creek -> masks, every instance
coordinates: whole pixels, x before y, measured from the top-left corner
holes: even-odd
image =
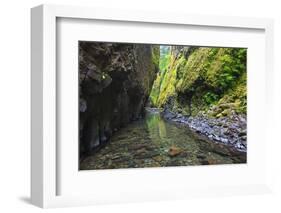
[[[160,110],[155,108],[146,108],[146,116],[142,119],[133,122],[115,132],[107,144],[89,156],[84,158],[80,163],[80,170],[103,169],[126,168],[162,167],[169,166],[209,165],[214,164],[223,164],[246,163],[246,153],[239,152],[227,145],[213,142],[206,137],[199,134],[191,130],[186,126],[170,121],[163,119],[160,114]]]

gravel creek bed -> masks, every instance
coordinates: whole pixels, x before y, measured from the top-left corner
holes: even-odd
[[[162,117],[170,121],[181,124],[188,127],[196,132],[206,136],[213,141],[218,142],[229,145],[240,151],[245,152],[247,151],[247,123],[245,115],[238,115],[234,113],[229,116],[217,118],[208,118],[203,116],[191,117],[187,117],[180,114],[174,113],[166,109],[161,112]]]

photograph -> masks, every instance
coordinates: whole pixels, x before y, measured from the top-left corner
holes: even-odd
[[[247,48],[229,47],[216,47],[158,44],[125,43],[86,41],[78,41],[79,108],[79,159],[79,170],[90,170],[113,169],[164,167],[213,165],[224,164],[247,164]]]

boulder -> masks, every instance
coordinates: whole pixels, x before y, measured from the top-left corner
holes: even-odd
[[[182,153],[182,149],[179,148],[175,146],[171,146],[169,149],[168,154],[170,157],[174,157]]]

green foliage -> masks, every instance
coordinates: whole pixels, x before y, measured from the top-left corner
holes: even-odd
[[[163,72],[163,71],[168,69],[168,66],[170,62],[170,58],[171,56],[170,51],[171,47],[169,46],[160,46],[160,52],[159,67],[160,71]]]
[[[163,55],[160,57],[160,61],[159,66],[160,71],[163,71],[167,69],[169,64],[170,54],[166,54],[168,55]]]
[[[160,73],[158,73],[155,81],[154,82],[150,95],[150,100],[152,105],[155,106],[157,105],[158,98],[160,90],[161,81],[161,77]]]
[[[203,97],[203,98],[206,104],[207,103],[209,105],[214,103],[214,102],[218,101],[219,96],[216,94],[211,92],[207,92]]]
[[[159,69],[159,65],[160,51],[159,45],[153,45],[151,48],[151,63],[149,63],[148,67],[144,68],[145,72],[146,71],[150,73],[147,75],[145,75],[145,80],[142,82],[144,86],[145,90],[145,92],[151,92],[153,85],[153,80],[155,76]]]
[[[160,52],[159,46],[156,46],[156,45],[152,47],[152,60],[153,64],[157,67],[159,66],[160,54],[159,50]]]
[[[218,74],[217,79],[217,83],[221,88],[222,89],[227,89],[233,86],[233,85],[239,77],[246,69],[246,49],[232,49],[228,48],[228,50],[225,55],[221,56],[219,59],[222,63],[222,72]]]
[[[174,70],[167,71],[163,78],[161,82],[158,99],[157,101],[157,105],[158,107],[162,107],[165,104],[169,97],[175,95],[175,91],[176,75],[176,69],[172,69]]]
[[[209,48],[201,47],[199,48],[194,48],[192,52],[186,56],[188,49],[183,48],[178,55],[171,53],[160,54],[160,70],[164,71],[159,73],[153,87],[150,97],[154,105],[158,107],[162,107],[166,104],[170,97],[176,97],[172,108],[187,113],[196,114],[202,111],[209,112],[211,106],[224,105],[230,105],[231,109],[239,113],[246,113],[247,98],[246,89],[246,59],[247,49],[243,48]],[[226,112],[221,114],[227,114]]]
[[[160,100],[164,98],[162,97],[159,98],[160,94],[165,94],[168,92],[162,92],[163,90],[168,91],[172,90],[171,89],[170,87],[166,87],[166,85],[169,85],[165,82],[169,81],[169,80],[171,76],[170,75],[166,75],[167,69],[168,71],[168,66],[170,63],[171,59],[170,50],[170,46],[160,46],[160,56],[158,64],[160,72],[157,75],[157,77],[155,81],[154,82],[150,95],[150,99],[153,106],[159,106],[159,102],[161,102]],[[163,82],[164,80],[164,84]]]

